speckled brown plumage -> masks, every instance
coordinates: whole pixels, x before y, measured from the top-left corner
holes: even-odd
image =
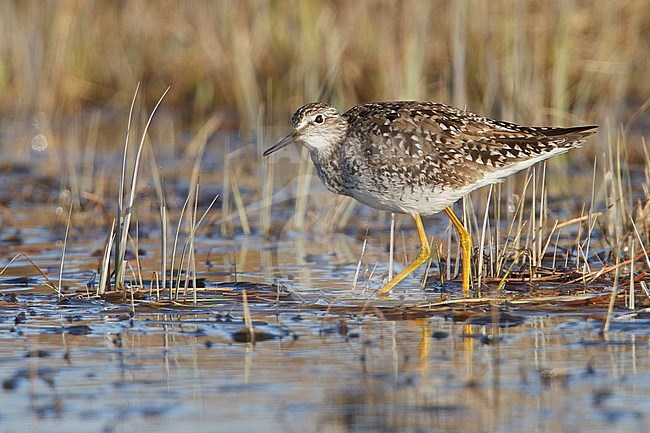
[[[540,161],[578,146],[596,130],[595,125],[569,128],[528,127],[491,119],[445,105],[431,102],[400,101],[392,102],[370,103],[356,106],[341,115],[335,107],[322,103],[310,103],[299,109],[292,118],[294,130],[287,138],[265,152],[267,155],[293,141],[301,141],[307,146],[320,178],[330,191],[353,197],[369,206],[394,212],[432,214],[440,211],[471,191],[487,184],[498,182],[509,175]]]

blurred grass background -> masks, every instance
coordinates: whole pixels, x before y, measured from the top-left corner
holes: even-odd
[[[646,0],[603,1],[599,0],[353,1],[144,1],[65,0],[61,1],[14,0],[0,2],[0,112],[5,119],[46,116],[52,125],[92,108],[126,111],[137,82],[141,80],[149,108],[169,84],[172,88],[164,103],[185,126],[200,123],[216,111],[223,113],[225,128],[250,130],[259,125],[287,124],[290,113],[307,101],[326,100],[346,109],[357,103],[375,100],[408,99],[435,100],[511,121],[538,124],[600,123],[614,131],[631,119],[646,133],[650,122],[636,114],[650,98],[650,3]]]

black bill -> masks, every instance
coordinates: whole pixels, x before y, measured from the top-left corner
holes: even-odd
[[[300,140],[299,133],[295,130],[288,135],[280,141],[273,146],[267,149],[263,154],[263,156],[267,156],[295,142]]]

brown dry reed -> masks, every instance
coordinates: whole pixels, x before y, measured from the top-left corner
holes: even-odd
[[[260,120],[266,124],[286,123],[287,115],[308,100],[323,99],[344,107],[371,100],[412,99],[437,100],[509,120],[528,123],[566,125],[587,119],[598,122],[606,118],[613,130],[650,96],[648,41],[650,37],[650,2],[639,0],[605,1],[528,0],[436,1],[235,1],[157,1],[134,0],[122,2],[74,0],[45,2],[15,0],[0,3],[0,95],[0,112],[11,115],[32,115],[38,112],[56,120],[95,105],[127,110],[135,83],[142,81],[146,104],[152,107],[165,87],[173,86],[165,102],[189,118],[201,121],[216,109],[226,113],[226,126],[255,128]]]

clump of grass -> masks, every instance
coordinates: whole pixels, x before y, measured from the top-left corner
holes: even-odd
[[[127,243],[135,201],[137,180],[140,172],[140,164],[146,137],[154,115],[163,99],[169,90],[169,88],[165,91],[154,108],[145,126],[135,155],[132,173],[129,179],[126,177],[129,141],[129,137],[131,130],[133,110],[135,105],[135,99],[138,93],[139,85],[134,94],[131,105],[124,148],[122,170],[118,195],[117,216],[115,227],[114,264],[115,278],[115,285],[118,290],[123,290],[126,273],[125,258]],[[124,206],[126,182],[130,182],[126,207]]]
[[[162,179],[156,165],[154,156],[150,157],[156,193],[159,201],[161,234],[161,273],[154,272],[155,288],[158,299],[167,289],[169,299],[177,299],[181,292],[185,293],[192,287],[195,303],[197,285],[194,246],[196,231],[214,205],[218,196],[214,198],[202,215],[198,214],[199,175],[200,162],[207,142],[207,138],[218,126],[216,119],[211,119],[205,127],[196,145],[194,166],[191,177],[189,193],[180,212],[171,251],[171,258],[167,255],[168,235],[168,213]],[[138,247],[137,237],[131,240],[130,232],[136,200],[136,187],[141,167],[141,161],[149,127],[154,116],[169,89],[164,92],[148,118],[144,128],[133,160],[131,176],[127,177],[127,167],[129,163],[129,149],[134,107],[139,88],[136,88],[131,106],[125,142],[117,206],[117,216],[111,225],[100,263],[99,281],[97,295],[105,295],[112,279],[114,288],[119,291],[124,291],[128,288],[133,288],[133,284],[127,284],[126,279],[128,264],[125,258],[128,244],[130,239],[136,253],[135,286],[139,289],[144,289],[142,276],[143,272],[138,259]],[[184,219],[188,221],[189,229],[185,241],[181,242],[181,229]],[[169,260],[169,276],[167,270]]]

